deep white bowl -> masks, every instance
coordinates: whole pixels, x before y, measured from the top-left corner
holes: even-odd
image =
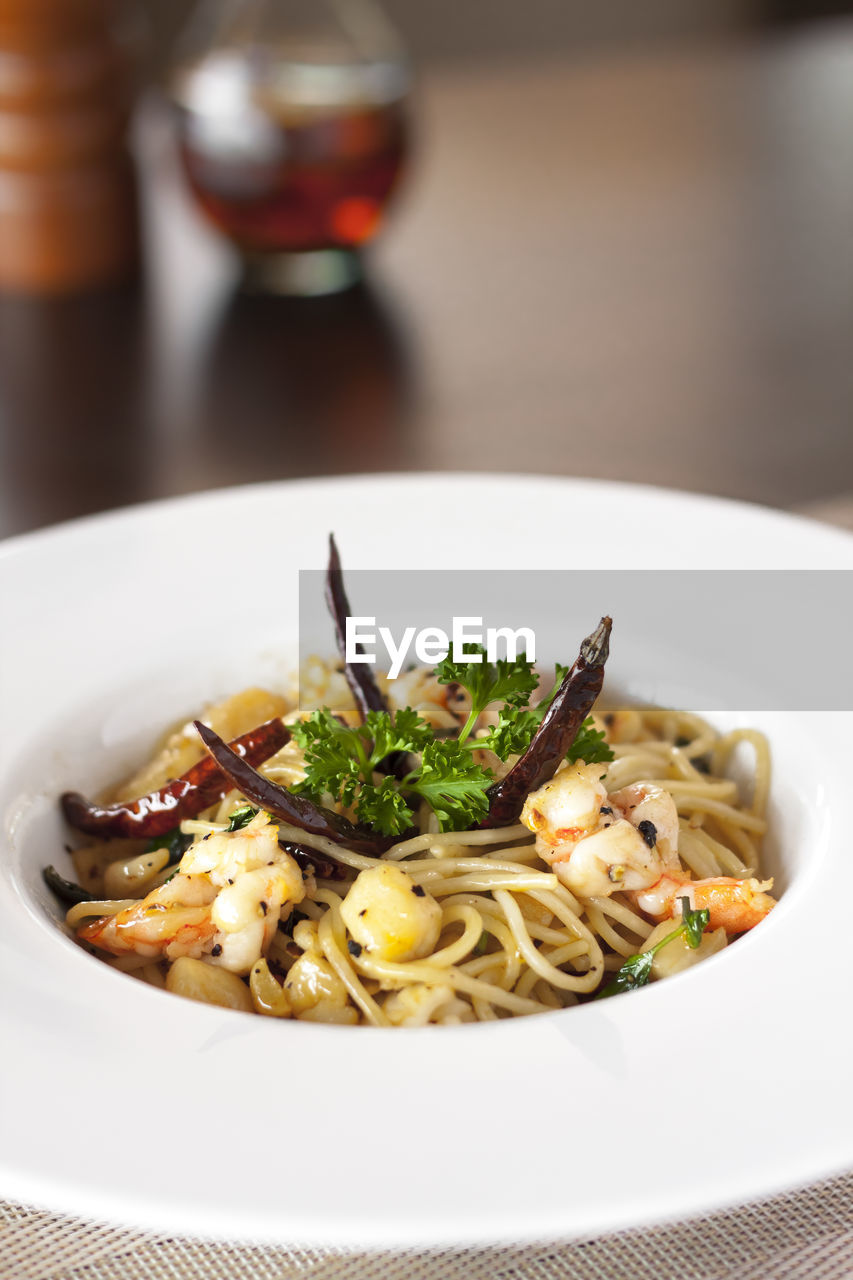
[[[156,1228],[227,1238],[377,1247],[568,1237],[696,1213],[817,1178],[853,1163],[847,924],[850,713],[783,713],[723,716],[720,723],[756,723],[770,734],[774,756],[772,865],[786,891],[763,927],[689,973],[625,997],[539,1017],[457,1028],[382,1031],[264,1020],[184,1001],[133,981],[89,957],[63,935],[39,869],[62,858],[57,794],[71,785],[92,792],[142,757],[165,724],[247,683],[282,683],[294,659],[296,570],[324,565],[328,530],[335,528],[349,567],[562,568],[570,552],[599,568],[853,568],[853,537],[759,508],[638,487],[559,479],[421,475],[372,477],[248,487],[131,509],[11,540],[0,547],[0,592],[5,603],[0,642],[0,816],[4,851],[0,866],[0,1194],[52,1208]]]

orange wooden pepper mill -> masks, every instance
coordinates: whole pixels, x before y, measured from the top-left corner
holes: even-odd
[[[128,63],[113,34],[115,12],[112,0],[0,0],[0,290],[60,294],[114,283],[134,272],[138,240],[134,169],[125,143],[131,93]]]

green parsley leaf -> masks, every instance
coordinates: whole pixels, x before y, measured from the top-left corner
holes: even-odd
[[[633,955],[625,961],[609,984],[599,992],[596,998],[601,998],[637,988],[647,984],[650,979],[653,961],[657,948],[653,948],[648,951]]]
[[[524,706],[538,684],[538,677],[531,663],[523,655],[512,661],[502,659],[492,664],[486,660],[485,651],[481,646],[465,646],[464,654],[475,659],[466,663],[452,661],[449,655],[435,668],[435,676],[441,684],[459,683],[471,694],[472,705],[468,720],[459,735],[459,742],[465,741],[483,710],[494,702],[500,701],[510,706]]]
[[[151,838],[145,848],[146,854],[164,848],[169,850],[169,857],[167,865],[174,865],[179,863],[184,853],[193,841],[194,836],[182,833],[178,826],[163,835]]]
[[[586,764],[610,762],[615,758],[613,752],[606,742],[604,732],[595,728],[593,719],[590,715],[580,727],[573,743],[566,755],[566,759],[573,763],[581,759]]]
[[[369,711],[364,724],[357,732],[373,743],[369,758],[374,767],[393,752],[403,752],[420,751],[433,737],[431,726],[413,709],[407,707],[397,712],[393,718],[386,712]]]
[[[356,813],[359,821],[370,825],[382,834],[389,835],[399,835],[412,826],[414,816],[402,793],[398,788],[395,779],[389,776],[383,779],[379,785],[364,784],[360,787],[356,807]]]
[[[467,745],[473,749],[482,748],[491,750],[504,762],[512,755],[521,755],[528,747],[569,668],[556,663],[554,685],[535,707],[507,702],[500,710],[497,724],[483,737],[468,740]]]
[[[420,769],[409,775],[403,784],[404,790],[410,790],[427,800],[437,815],[442,831],[463,830],[488,814],[487,790],[495,779],[491,771],[475,763],[469,751],[456,739],[430,741],[424,748]]]
[[[682,915],[684,935],[689,945],[694,949],[699,947],[703,933],[710,923],[710,914],[708,909],[690,910],[688,897],[683,897],[682,902]]]
[[[403,708],[392,718],[388,712],[370,711],[363,725],[351,727],[343,722],[327,708],[321,708],[292,727],[292,736],[304,753],[305,780],[292,790],[320,802],[326,794],[348,807],[354,803],[361,787],[372,786],[374,772],[385,758],[395,752],[419,751],[432,740],[432,728],[411,708]]]
[[[496,724],[485,736],[470,740],[468,745],[473,748],[491,749],[501,760],[506,761],[511,754],[519,755],[526,751],[543,717],[549,703],[543,702],[532,708],[502,707]],[[593,718],[589,717],[581,726],[566,756],[571,763],[581,759],[586,763],[600,763],[613,761],[614,754],[606,742],[604,732],[595,729]]]
[[[694,911],[689,910],[689,898],[681,898],[683,915],[681,924],[650,948],[640,953],[630,956],[622,965],[608,984],[596,994],[596,999],[604,998],[648,984],[651,975],[653,960],[658,951],[680,936],[684,936],[693,949],[699,946],[703,932],[708,926],[710,917],[707,908]]]
[[[362,725],[352,727],[344,723],[327,708],[322,708],[292,727],[293,738],[304,751],[305,779],[291,789],[297,794],[306,795],[320,805],[327,796],[347,807],[355,805],[359,820],[371,824],[384,834],[399,834],[411,825],[412,813],[394,778],[387,778],[374,786],[374,773],[386,757],[396,752],[418,752],[434,741],[431,726],[411,708],[400,709],[393,718],[388,712],[370,711]]]
[[[488,749],[494,752],[502,761],[506,761],[510,755],[520,755],[526,750],[541,720],[536,714],[536,709],[508,707],[504,706],[500,711],[497,724],[490,729],[486,736],[468,740],[468,746],[477,749]]]
[[[473,762],[472,749],[489,747],[503,760],[525,751],[569,668],[558,666],[553,687],[535,708],[526,705],[539,680],[530,662],[523,656],[513,661],[486,662],[483,649],[467,648],[465,657],[479,657],[481,661],[451,662],[448,656],[435,670],[440,683],[456,682],[467,688],[473,700],[468,720],[457,738],[437,739],[431,726],[412,708],[405,708],[392,715],[384,711],[369,711],[364,723],[352,728],[325,706],[291,727],[292,737],[303,750],[305,778],[291,790],[321,804],[331,801],[354,809],[359,820],[390,836],[403,833],[412,823],[412,797],[417,795],[432,805],[443,831],[466,829],[488,814],[488,789],[495,780],[491,771]],[[421,756],[402,783],[391,776],[375,781],[376,772],[383,760],[397,752]],[[593,762],[612,758],[590,719],[579,734]],[[466,742],[481,712],[493,702],[502,702],[497,723],[484,738]]]
[[[227,831],[230,832],[238,831],[247,825],[258,814],[258,809],[247,803],[234,809],[229,816],[228,821]]]
[[[300,794],[307,794],[318,800],[327,793],[347,807],[352,804],[359,784],[364,774],[371,775],[364,742],[358,732],[340,721],[328,708],[321,708],[291,727],[292,737],[303,750],[306,775],[304,782],[294,789]]]

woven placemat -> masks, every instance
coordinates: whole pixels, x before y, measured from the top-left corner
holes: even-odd
[[[356,1253],[252,1244],[232,1245],[158,1235],[49,1213],[15,1204],[0,1204],[0,1275],[5,1280],[193,1280],[417,1280],[691,1280],[845,1280],[853,1274],[853,1172],[802,1190],[685,1222],[569,1242],[546,1242],[515,1248]]]

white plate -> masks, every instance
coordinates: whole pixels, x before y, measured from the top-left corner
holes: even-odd
[[[0,798],[4,848],[0,878],[0,1196],[158,1229],[228,1238],[381,1247],[572,1236],[687,1215],[818,1178],[853,1163],[853,1094],[849,1086],[849,716],[845,714],[755,716],[774,741],[777,861],[788,886],[780,906],[762,927],[695,971],[629,996],[552,1015],[460,1028],[381,1031],[256,1019],[177,999],[128,979],[87,956],[56,929],[38,871],[62,841],[55,796],[67,785],[92,791],[144,752],[165,723],[242,684],[281,677],[293,653],[296,568],[323,566],[328,529],[336,529],[348,567],[515,567],[564,567],[568,557],[607,567],[853,568],[853,538],[781,514],[698,497],[608,484],[530,478],[388,476],[251,487],[124,511],[10,541],[0,548],[2,714]]]

